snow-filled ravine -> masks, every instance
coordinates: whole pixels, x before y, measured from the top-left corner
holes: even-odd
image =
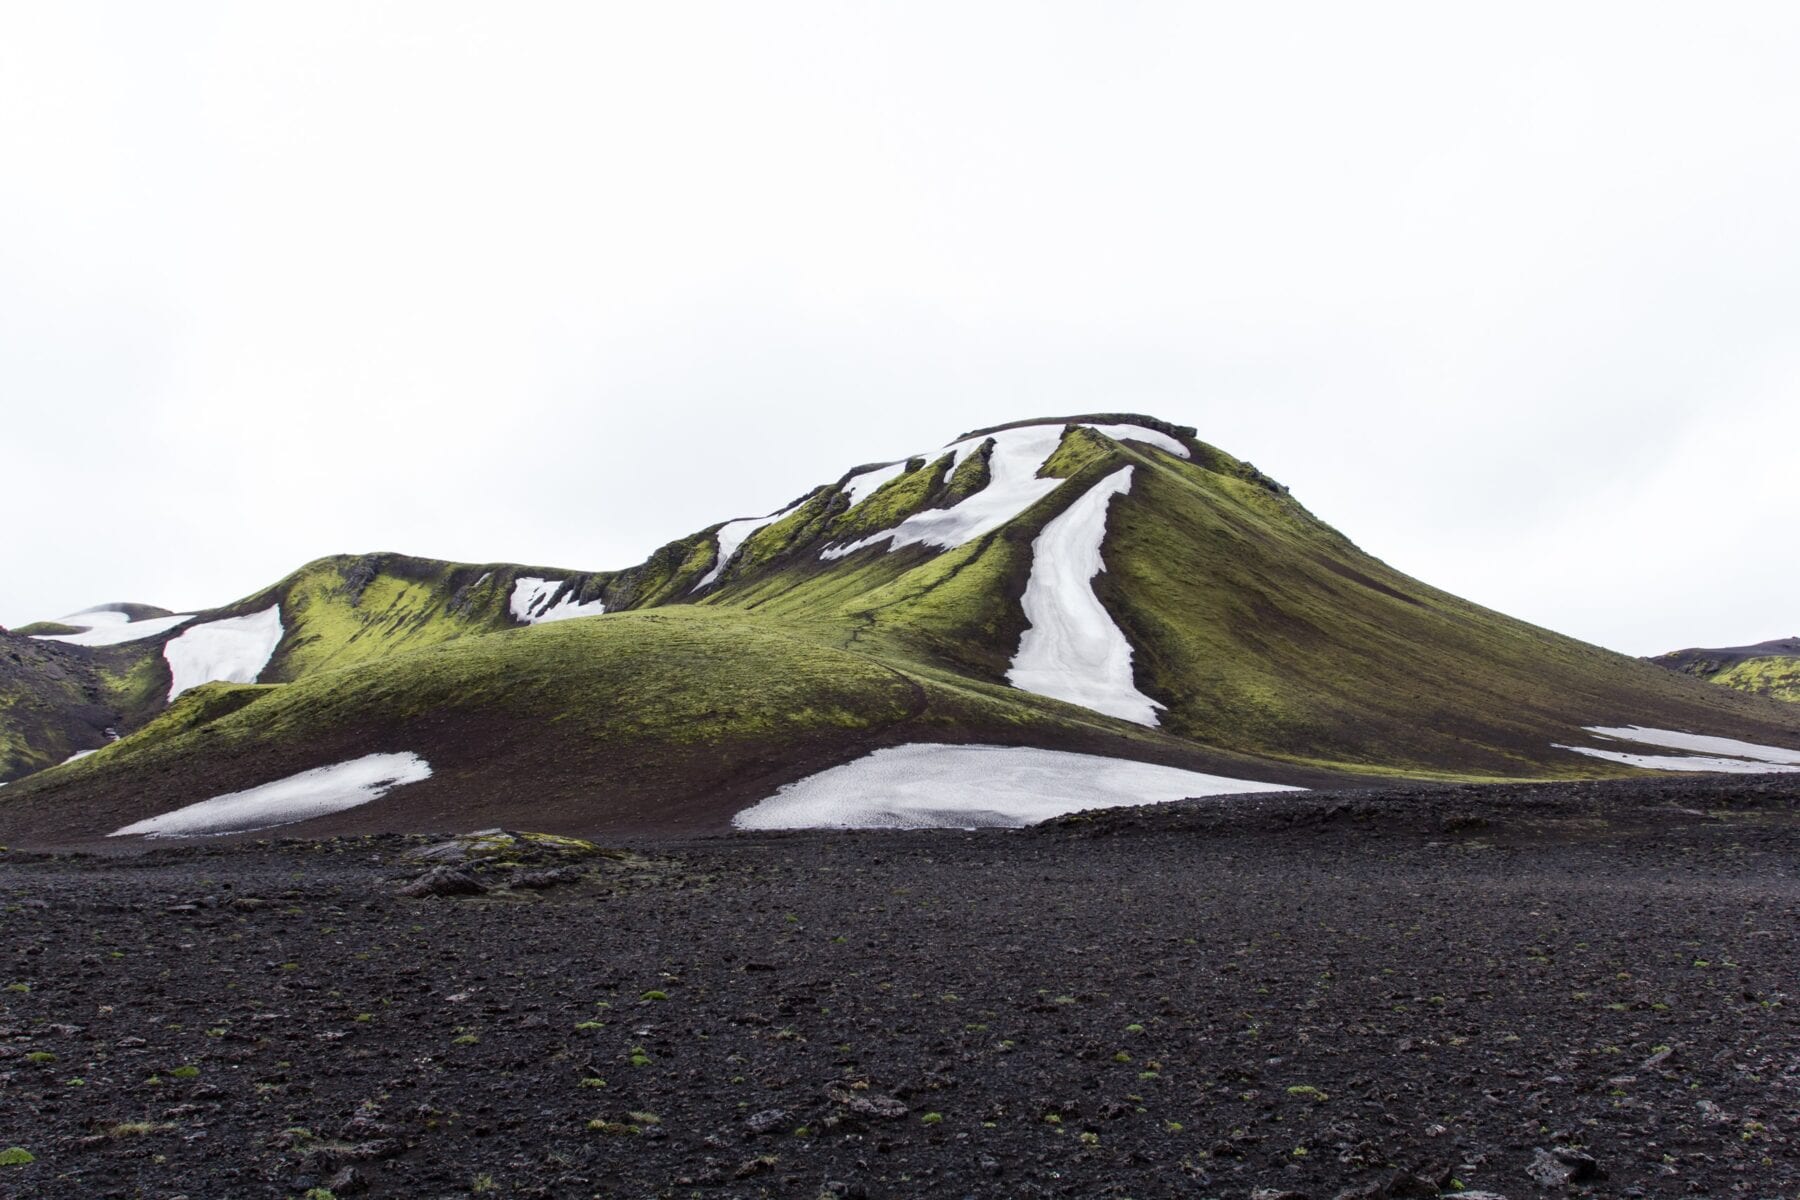
[[[214,681],[254,683],[273,655],[284,633],[278,604],[246,616],[219,619],[192,626],[164,645],[163,652],[171,673],[170,701],[190,688]]]
[[[511,616],[525,624],[538,624],[579,617],[605,614],[604,601],[597,599],[584,603],[578,601],[572,589],[558,600],[556,595],[568,582],[563,580],[549,580],[533,577],[520,577],[515,580],[509,603]]]
[[[1757,774],[1800,771],[1800,750],[1756,744],[1728,738],[1635,726],[1619,727],[1586,727],[1586,732],[1612,742],[1690,752],[1678,754],[1647,754],[1635,750],[1563,745],[1556,747],[1591,757],[1647,769],[1667,771]]]
[[[1104,568],[1101,553],[1110,501],[1130,489],[1134,468],[1125,467],[1096,483],[1063,513],[1046,524],[1034,541],[1031,570],[1021,603],[1028,625],[1006,677],[1012,686],[1148,726],[1158,725],[1157,710],[1163,706],[1135,688],[1132,667],[1133,648],[1094,592],[1092,581]]]
[[[307,771],[249,789],[217,796],[119,829],[108,836],[188,837],[213,836],[246,832],[293,823],[343,811],[377,800],[395,787],[428,779],[432,773],[429,763],[412,752],[372,754],[346,762]]]
[[[1037,475],[1062,441],[1063,425],[1032,425],[965,439],[946,448],[953,454],[952,471],[991,436],[995,444],[989,459],[989,484],[949,509],[932,509],[913,514],[892,528],[843,545],[824,548],[820,556],[829,561],[886,540],[889,550],[919,543],[947,550],[965,544],[1013,520],[1065,482],[1059,478],[1041,478]],[[1085,425],[1110,438],[1144,442],[1181,457],[1191,457],[1186,445],[1165,433],[1135,425]]]
[[[1281,785],[1225,777],[1125,759],[1034,748],[916,743],[885,749],[787,785],[734,817],[733,825],[748,830],[843,828],[1019,827],[1085,809],[1132,806],[1194,797],[1299,790]]]
[[[35,639],[84,646],[107,646],[152,638],[191,620],[194,614],[177,614],[132,620],[129,614],[112,608],[100,607],[58,618],[54,623],[82,630],[78,633],[33,635]]]
[[[715,532],[716,552],[715,563],[690,591],[699,591],[713,584],[747,539],[759,529],[783,519],[797,510],[806,501],[802,499],[789,507],[759,518],[746,518],[725,523]]]

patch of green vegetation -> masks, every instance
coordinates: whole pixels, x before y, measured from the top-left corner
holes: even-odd
[[[1092,466],[1107,466],[1117,470],[1118,464],[1115,452],[1120,444],[1090,428],[1083,426],[1076,426],[1066,431],[1057,448],[1046,461],[1038,475],[1047,478],[1073,478]]]
[[[341,556],[311,562],[268,593],[236,605],[250,612],[272,600],[280,603],[285,634],[264,677],[273,681],[292,681],[325,670],[373,662],[397,653],[421,649],[470,635],[509,627],[514,622],[507,610],[511,581],[525,570],[485,568],[391,555],[355,557]]]
[[[1729,666],[1710,677],[1711,681],[1740,691],[1790,702],[1800,702],[1800,658],[1785,656],[1752,657]]]
[[[815,490],[799,507],[781,519],[757,530],[740,546],[728,577],[734,577],[759,571],[797,549],[811,543],[822,533],[832,514],[834,494],[829,489],[821,488]]]
[[[946,453],[928,464],[922,459],[909,460],[904,472],[883,484],[832,523],[829,536],[832,542],[852,541],[879,531],[890,529],[923,508],[930,507],[950,468],[952,456]]]
[[[995,444],[994,439],[988,438],[965,456],[947,481],[941,502],[944,507],[952,507],[987,487],[992,478],[991,463],[992,454]]]
[[[608,580],[604,594],[609,613],[645,608],[686,599],[696,581],[710,569],[716,557],[716,539],[709,533],[698,533],[662,546],[641,565],[617,573]]]
[[[47,1065],[57,1061],[57,1057],[54,1053],[45,1051],[32,1051],[23,1056],[25,1061],[35,1065]]]
[[[106,1136],[117,1139],[143,1137],[154,1133],[165,1132],[175,1127],[171,1123],[147,1121],[116,1122],[105,1129]]]
[[[48,636],[64,636],[77,634],[83,632],[83,627],[79,627],[52,621],[38,621],[14,629],[10,632],[23,636],[33,637]]]
[[[15,1166],[28,1165],[36,1161],[36,1156],[26,1149],[18,1146],[13,1146],[0,1150],[0,1166]]]

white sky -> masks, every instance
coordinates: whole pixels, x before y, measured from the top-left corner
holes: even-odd
[[[11,626],[112,599],[207,607],[244,595],[322,553],[387,549],[451,558],[614,569],[715,520],[765,512],[858,463],[919,451],[981,424],[1082,410],[1144,410],[1178,421],[1283,480],[1313,511],[1398,568],[1490,606],[1635,654],[1800,633],[1800,468],[1800,7],[1789,4],[686,4],[88,4],[0,0],[0,500],[7,514],[0,622]]]

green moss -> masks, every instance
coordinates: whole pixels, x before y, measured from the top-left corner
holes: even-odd
[[[51,621],[38,621],[15,629],[10,632],[23,636],[63,636],[81,633],[84,628]]]
[[[310,564],[286,582],[279,594],[285,634],[264,677],[273,681],[290,681],[326,670],[358,665],[504,626],[492,571],[478,592],[475,587],[476,568],[408,559],[382,560],[336,558]],[[460,594],[462,606],[453,609],[451,599]],[[486,604],[475,601],[487,592]]]
[[[928,464],[922,459],[909,460],[904,472],[882,485],[832,523],[829,536],[833,542],[851,541],[876,532],[892,528],[921,509],[928,507],[939,490],[950,467],[952,456],[947,454]]]
[[[0,1166],[17,1166],[33,1164],[36,1160],[35,1155],[22,1147],[14,1146],[0,1150]]]
[[[780,560],[796,549],[811,543],[822,531],[830,517],[833,496],[829,489],[820,488],[784,518],[756,530],[740,547],[731,570],[732,576],[740,576],[758,571]]]
[[[716,539],[708,532],[672,542],[658,549],[641,565],[618,573],[609,579],[605,593],[608,612],[645,608],[686,598],[695,583],[711,568],[716,557]]]
[[[985,488],[991,480],[991,458],[995,443],[994,439],[988,438],[978,447],[967,455],[948,479],[942,499],[942,506],[951,507]]]
[[[1789,702],[1800,701],[1800,658],[1784,656],[1766,656],[1747,659],[1729,666],[1710,677],[1710,681],[1741,691]]]
[[[1100,463],[1116,463],[1118,444],[1088,427],[1078,426],[1066,431],[1057,448],[1046,461],[1039,475],[1048,478],[1071,478]]]

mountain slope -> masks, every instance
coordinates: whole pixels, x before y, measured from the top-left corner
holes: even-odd
[[[1800,638],[1785,638],[1748,646],[1713,649],[1694,648],[1667,653],[1648,660],[1659,666],[1751,694],[1792,702],[1800,701]]]
[[[1625,773],[1641,760],[1619,750],[1622,728],[1696,732],[1779,749],[1800,746],[1795,711],[1564,638],[1438,592],[1364,554],[1255,468],[1195,439],[1194,431],[1132,414],[1102,414],[979,429],[937,451],[860,467],[769,514],[723,522],[661,548],[641,565],[612,573],[444,563],[389,554],[319,560],[263,591],[128,647],[72,648],[99,672],[163,689],[131,714],[135,725],[189,681],[224,680],[182,695],[166,713],[103,752],[15,784],[0,800],[0,838],[77,841],[197,800],[372,753],[418,754],[431,762],[432,777],[302,830],[515,824],[590,833],[621,829],[714,829],[785,782],[901,742],[971,742],[1079,750],[1283,785],[1404,776],[1456,779],[1578,777]]]

